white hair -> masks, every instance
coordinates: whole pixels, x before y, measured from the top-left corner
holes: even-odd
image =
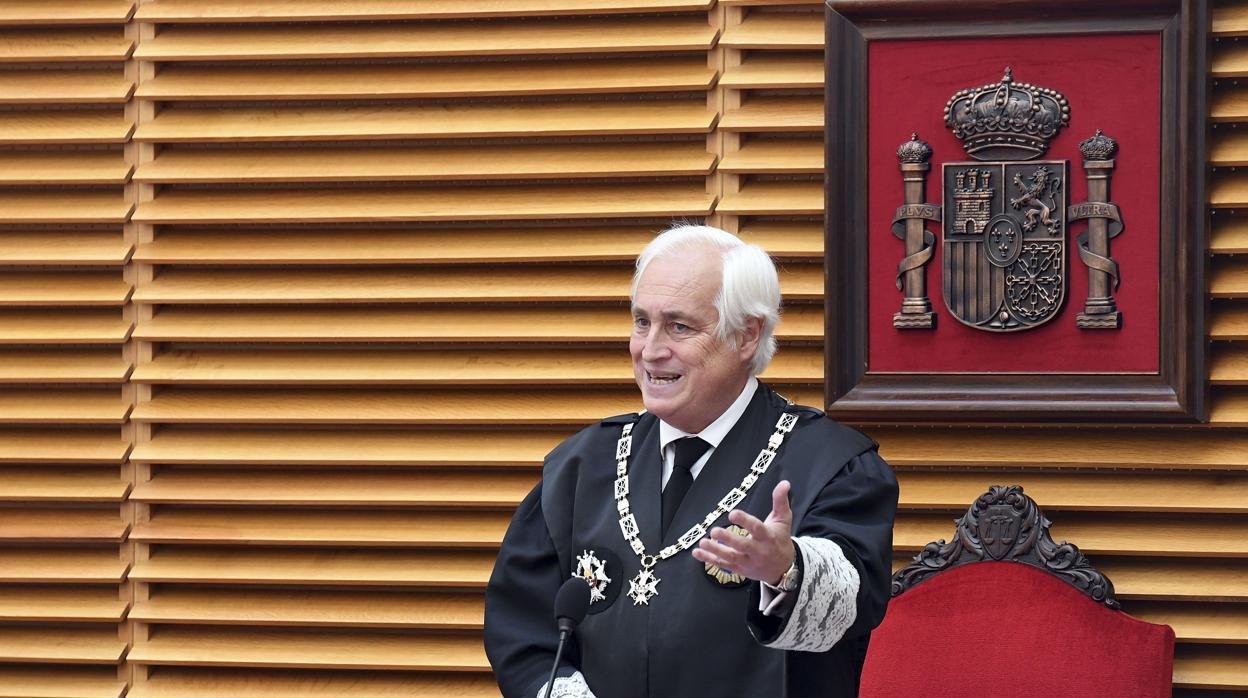
[[[721,285],[713,301],[719,317],[715,330],[719,338],[735,350],[738,336],[745,330],[749,319],[756,318],[761,322],[760,340],[749,366],[752,375],[758,375],[768,366],[777,349],[774,330],[780,319],[781,291],[776,267],[767,252],[757,245],[745,243],[734,235],[718,228],[681,224],[662,232],[645,247],[637,259],[630,297],[634,298],[642,275],[653,260],[676,250],[712,249],[721,251]]]

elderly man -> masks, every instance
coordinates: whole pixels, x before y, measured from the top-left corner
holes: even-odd
[[[607,418],[563,442],[546,457],[542,480],[519,506],[507,533],[486,595],[486,650],[506,698],[543,696],[558,640],[552,613],[554,594],[569,576],[582,576],[591,586],[591,608],[563,659],[551,695],[601,698],[854,696],[868,631],[881,620],[888,596],[892,525],[897,499],[896,481],[869,438],[829,420],[818,409],[794,405],[756,379],[776,350],[772,334],[779,317],[780,292],[776,269],[764,251],[714,227],[680,226],[658,236],[638,257],[633,285],[630,354],[646,412]]]

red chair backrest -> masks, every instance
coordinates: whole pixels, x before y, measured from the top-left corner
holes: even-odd
[[[962,565],[936,575],[891,600],[883,622],[871,636],[860,688],[859,698],[1056,698],[1159,698],[1171,696],[1174,632],[1169,626],[1148,623],[1102,606],[1057,577],[1023,563],[989,561]]]

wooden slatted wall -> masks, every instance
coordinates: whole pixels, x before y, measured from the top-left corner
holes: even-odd
[[[133,208],[126,195],[130,171],[124,149],[131,132],[127,106],[135,86],[126,64],[134,45],[127,22],[133,10],[132,2],[66,2],[54,12],[46,2],[11,1],[0,6],[0,280],[0,695],[115,697],[125,688],[118,675],[127,647],[126,539],[129,524],[126,417],[129,411],[127,341],[133,327],[132,309],[127,304],[133,287],[126,265],[132,250],[122,231]]]
[[[629,260],[671,218],[706,219],[767,247],[782,263],[786,309],[781,352],[765,378],[799,401],[822,402],[822,4],[797,0],[67,0],[9,1],[0,13],[0,365],[0,698],[35,695],[68,698],[255,696],[497,696],[480,643],[482,590],[511,510],[536,479],[542,454],[584,422],[637,407],[626,350]],[[871,428],[903,483],[896,538],[899,563],[929,540],[949,536],[951,518],[990,482],[1021,482],[1052,515],[1055,535],[1077,543],[1112,576],[1129,612],[1177,629],[1176,695],[1191,697],[1248,691],[1248,392],[1248,310],[1239,299],[1248,293],[1248,230],[1235,211],[1248,204],[1248,144],[1235,127],[1248,117],[1236,78],[1247,73],[1248,2],[1218,8],[1214,30],[1212,331],[1215,419],[1207,428]]]

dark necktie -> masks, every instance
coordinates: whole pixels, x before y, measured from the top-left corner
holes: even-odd
[[[674,442],[674,463],[672,472],[662,493],[662,525],[661,534],[665,535],[681,502],[693,483],[691,467],[710,447],[709,443],[697,437],[685,437]]]

